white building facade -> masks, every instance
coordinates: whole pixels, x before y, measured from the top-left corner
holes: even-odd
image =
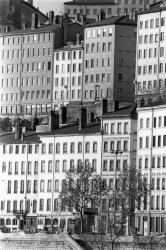
[[[137,151],[137,166],[139,170],[145,177],[151,189],[149,195],[140,204],[140,208],[136,212],[136,218],[137,216],[136,224],[138,231],[145,235],[161,234],[166,232],[166,223],[165,219],[166,201],[165,193],[166,187],[166,155],[165,151],[166,143],[166,114],[165,116],[166,108],[165,104],[158,106],[150,106],[139,108],[137,109],[138,113],[138,125],[137,140],[138,144]]]
[[[25,141],[15,140],[13,134],[6,136],[5,143],[1,136],[1,143],[0,148],[1,154],[0,167],[1,165],[0,178],[0,188],[1,192],[0,203],[0,227],[5,227],[10,231],[21,229],[37,231],[44,228],[58,232],[63,225],[68,228],[71,220],[79,215],[74,215],[70,212],[65,210],[64,206],[60,203],[59,194],[62,188],[66,170],[74,167],[83,162],[84,162],[93,166],[97,174],[100,174],[101,158],[101,143],[100,124],[96,124],[79,132],[77,126],[73,126],[59,129],[55,132],[38,135],[33,135],[25,136]],[[24,226],[23,224],[24,219],[26,224]]]

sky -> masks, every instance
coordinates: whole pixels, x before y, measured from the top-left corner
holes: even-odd
[[[33,3],[35,7],[39,7],[40,11],[44,12],[45,14],[51,10],[52,10],[57,14],[62,14],[63,12],[63,2],[66,2],[70,0],[33,0]]]

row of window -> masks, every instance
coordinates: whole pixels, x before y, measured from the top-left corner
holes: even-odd
[[[112,140],[108,142],[109,141],[104,141],[103,150],[105,152],[114,152],[116,150],[126,152],[128,151],[128,140],[124,140],[120,139],[122,140],[117,140],[116,142],[113,140]]]
[[[162,42],[164,41],[164,32],[161,32],[160,35],[158,33],[154,34],[146,35],[142,36],[144,35],[140,35],[138,38],[138,43],[140,44],[144,44],[142,43],[146,44],[150,43],[150,44],[154,43],[158,43],[159,41]]]
[[[117,159],[116,162],[113,160],[104,160],[103,163],[103,171],[123,171],[121,170],[125,171],[127,170],[128,164],[126,159],[123,160]]]
[[[69,88],[70,85],[74,86],[78,85],[76,86],[81,86],[82,82],[82,77],[80,76],[76,77],[75,76],[71,77],[65,77],[55,78],[55,87],[61,87],[59,86]]]
[[[152,217],[151,215],[150,222],[150,232],[164,233],[166,231],[165,224],[165,218],[163,217]],[[141,216],[139,216],[137,217],[138,223],[138,231],[141,231],[142,230],[141,225]],[[143,217],[145,218],[143,219],[147,221],[147,217]]]
[[[165,147],[166,145],[166,135],[161,136],[161,135],[157,136],[153,136],[152,141],[152,146],[155,147]],[[140,137],[139,140],[139,147],[140,149],[145,148],[149,149],[150,147],[150,137],[148,136],[144,137],[146,138]]]
[[[127,134],[129,131],[129,126],[128,122],[120,123],[122,122],[116,123],[118,124],[113,123],[107,124],[109,123],[104,122],[103,129],[104,129],[104,133],[107,134],[123,134],[121,133]]]
[[[52,68],[52,66],[51,61],[46,62],[48,63],[44,62],[40,62],[24,63],[21,64],[21,72],[23,73],[27,72],[44,71],[51,70]],[[20,64],[9,64],[5,66],[2,66],[1,71],[2,74],[9,73],[20,73]]]
[[[166,156],[153,156],[152,159],[151,167],[154,168],[166,168]],[[138,163],[139,170],[140,169],[144,169],[142,168],[148,169],[150,166],[149,167],[150,161],[149,157],[144,156],[146,157],[143,159],[144,158],[139,158]]]
[[[38,49],[34,48],[29,48],[27,49],[22,49],[22,52],[19,48],[19,50],[3,50],[2,53],[2,59],[6,59],[4,60],[11,59],[15,59],[23,57],[24,58],[30,58],[35,57],[50,56],[51,54],[51,49],[49,48],[41,48],[43,49],[39,48]]]
[[[3,38],[3,45],[15,45],[27,43],[40,42],[48,42],[52,41],[53,37],[53,34],[51,33],[42,33],[38,34],[32,34],[20,36],[6,37]]]
[[[26,210],[28,213],[31,209],[32,206],[32,213],[36,213],[38,209],[40,210],[38,211],[45,211],[43,210],[50,211],[51,211],[52,206],[51,205],[51,199],[45,199],[47,200],[41,199],[39,201],[39,208],[37,206],[37,200],[30,200],[28,199],[26,203]],[[7,213],[16,212],[19,210],[20,211],[24,211],[25,209],[24,201],[22,200],[21,200],[18,202],[17,200],[13,200],[13,202],[11,200],[6,200],[8,201],[1,201],[1,211],[5,211],[5,209]],[[59,199],[54,199],[54,210],[55,212],[59,210],[60,207],[62,212],[63,211],[65,210],[65,206],[64,205],[59,203],[58,200]],[[12,202],[13,203],[13,207],[12,204]],[[18,206],[19,204],[19,208]],[[46,208],[45,206],[46,204]]]
[[[55,74],[59,74],[70,73],[82,72],[82,63],[74,63],[70,64],[64,64],[56,65],[54,66],[55,70]]]
[[[98,42],[99,43],[87,43],[85,46],[85,52],[88,53],[101,52],[112,51],[112,42],[105,43],[107,42],[102,43]]]
[[[85,90],[84,93],[84,99],[95,99],[97,101],[101,100],[101,98],[110,98],[112,93],[112,92],[110,88],[104,88],[104,89],[100,87],[97,91],[97,88],[94,89],[96,90],[89,89],[91,90]]]
[[[155,80],[151,81],[152,80],[145,82],[147,81],[138,82],[136,87],[138,91],[141,90],[151,90],[153,89],[157,91],[159,90],[161,91],[166,88],[166,79],[162,79],[160,78],[159,80]]]
[[[165,17],[160,17],[162,18],[157,18],[153,19],[155,18],[149,19],[151,20],[140,21],[139,25],[140,29],[146,28],[145,29],[151,28],[155,28],[161,26],[165,26]]]
[[[78,142],[78,143],[71,142],[69,145],[69,143],[65,143],[61,144],[60,143],[56,143],[55,148],[55,152],[56,154],[63,153],[82,153],[83,151],[83,146],[82,142]],[[39,146],[40,148],[41,155],[42,154],[46,154],[47,151],[49,154],[53,154],[53,143],[49,143],[46,151],[46,144],[42,142],[41,147],[38,145],[40,144],[31,145],[31,144],[27,146],[28,148],[28,154],[32,154],[33,153],[38,154],[39,152]],[[27,151],[26,145],[3,145],[3,154],[9,153],[10,154],[25,154]],[[97,142],[89,143],[91,142],[85,142],[85,153],[97,153],[97,149],[98,147]],[[91,145],[92,147],[92,148],[90,147]],[[8,148],[8,152],[7,150]]]
[[[111,80],[111,73],[100,73],[102,74],[91,75],[87,74],[89,75],[85,75],[85,84],[92,83],[99,83],[110,82]],[[122,81],[122,77],[123,76],[119,77],[120,81]]]
[[[155,58],[159,55],[160,57],[164,57],[164,47],[160,47],[160,50],[157,48],[141,49],[138,50],[138,59],[144,59],[151,58]]]
[[[142,75],[151,74],[155,74],[156,76],[157,72],[162,73],[166,73],[166,65],[165,63],[161,63],[158,65],[159,64],[149,65],[138,66],[138,75],[144,74]]]
[[[105,58],[98,58],[85,60],[85,68],[91,68],[100,67],[98,68],[104,67],[111,66],[111,59],[109,56],[108,58],[104,57]]]
[[[151,181],[151,190],[165,190],[166,188],[166,178],[152,178]]]
[[[71,98],[73,100],[76,99],[81,99],[82,97],[82,90],[80,89],[76,90],[78,91],[74,90],[69,90],[63,91],[65,90],[55,91],[54,94],[54,98],[57,102],[57,100],[62,100],[60,101],[68,100],[68,102]]]
[[[166,200],[164,195],[160,197],[159,195],[155,196],[157,197],[151,196],[151,210],[165,210],[166,206],[165,204],[165,200]]]
[[[153,120],[153,128],[155,128],[166,127],[166,116],[157,116],[159,117],[154,117]],[[152,127],[150,125],[150,118],[140,118],[139,123],[139,128],[141,129],[148,128]]]
[[[38,180],[30,181],[32,180],[27,180],[26,188],[26,192],[29,193],[47,192],[51,192],[54,190],[54,192],[59,192],[60,188],[60,182],[57,178],[54,182],[54,188],[52,185],[52,180],[50,179],[46,181],[41,179],[39,183]],[[19,186],[19,181],[15,180],[12,182],[10,179],[7,183],[7,193],[9,194],[13,193],[11,194],[24,193],[25,191],[25,181],[23,180],[20,181],[20,189]],[[62,188],[63,188],[65,180],[62,180]],[[38,186],[39,184],[39,188]],[[53,187],[53,190],[52,189]]]
[[[39,173],[39,172],[42,173],[48,172],[46,173],[52,173],[53,171],[53,164],[52,160],[50,160],[47,162],[43,160],[41,162],[37,161],[31,162],[33,161],[28,161],[26,167],[26,162],[24,161],[19,162],[17,161],[13,163],[14,162],[2,162],[2,173],[8,173],[8,175],[13,175],[11,174],[18,175],[20,174],[23,175],[27,174],[30,175],[32,174],[35,175]],[[61,160],[55,160],[55,164],[54,171],[57,173],[62,172],[66,172],[66,171],[69,167],[72,171],[76,166],[79,166],[83,160],[79,159],[76,161],[72,159],[70,160],[65,160],[59,161]],[[97,160],[93,158],[91,163],[94,170],[95,171],[97,171]],[[89,159],[85,159],[85,165],[89,166],[90,162]],[[39,169],[40,166],[40,171]]]
[[[82,57],[83,51],[81,50],[73,50],[72,52],[70,51],[64,52],[66,51],[60,52],[55,52],[55,60],[57,61],[61,60],[59,61],[63,60],[61,61],[66,60],[77,59],[81,59]]]
[[[41,76],[42,75],[35,77],[36,76],[32,77],[22,77],[20,82],[20,77],[18,78],[5,78],[7,79],[3,78],[1,80],[1,88],[11,88],[20,87],[20,84],[22,87],[35,86],[43,86],[50,85],[51,83],[51,77]],[[21,85],[20,83],[21,81]]]
[[[36,105],[22,105],[20,110],[20,105],[16,106],[18,105],[6,106],[1,106],[0,109],[0,113],[3,114],[9,114],[7,115],[14,114],[18,114],[22,113],[26,114],[34,114],[36,112],[38,114],[48,114],[48,113],[51,109],[51,105],[49,104],[38,104]],[[22,109],[22,112],[21,111]]]

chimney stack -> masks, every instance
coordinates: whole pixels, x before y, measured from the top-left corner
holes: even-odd
[[[22,134],[21,121],[18,117],[15,122],[15,140],[21,139]]]
[[[80,34],[78,32],[76,35],[76,44],[79,45],[80,43]]]
[[[49,11],[49,24],[53,24],[54,18],[54,11]]]
[[[86,127],[87,123],[87,109],[82,107],[79,114],[79,131],[80,131],[84,128]]]
[[[33,0],[28,0],[28,3],[32,5],[33,5]]]
[[[102,106],[101,104],[102,108],[102,117],[105,113],[106,115],[108,111],[108,100],[106,99],[102,99]]]
[[[32,29],[36,29],[38,26],[38,14],[36,13],[32,13],[32,17],[31,26]]]
[[[49,113],[49,131],[53,131],[58,128],[59,128],[59,114],[55,113],[52,109]]]

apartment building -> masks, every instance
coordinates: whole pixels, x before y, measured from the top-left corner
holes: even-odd
[[[136,166],[136,159],[137,137],[137,121],[136,106],[128,106],[130,107],[123,108],[113,112],[105,114],[102,118],[103,136],[103,142],[102,165],[102,176],[105,183],[114,191],[118,186],[118,180],[119,176],[125,171],[130,169]],[[102,200],[102,212],[103,220],[105,221],[105,225],[108,225],[109,218],[108,213],[111,218],[112,210],[111,212],[112,207],[110,202],[109,204],[109,197]],[[106,227],[106,232],[108,229]],[[127,226],[125,230],[126,232]],[[134,221],[131,222],[134,223]]]
[[[61,225],[65,225],[65,229],[70,228],[70,221],[78,215],[74,215],[70,212],[65,210],[64,204],[59,201],[59,193],[63,187],[65,179],[65,173],[69,168],[73,168],[83,162],[88,165],[91,164],[94,168],[96,173],[100,175],[101,157],[101,124],[90,124],[80,130],[79,125],[73,125],[55,129],[53,132],[39,133],[26,132],[22,139],[15,137],[14,133],[0,135],[0,150],[1,154],[0,165],[0,188],[1,192],[0,201],[0,227],[6,226],[9,231],[23,229],[23,222],[25,219],[25,224],[24,229],[34,230],[47,228],[49,230],[52,226],[54,231],[60,230]]]
[[[83,90],[84,92],[83,99],[85,103],[92,102],[90,103],[100,102],[103,98],[107,98],[109,102],[118,100],[119,101],[125,101],[132,102],[134,95],[133,82],[135,70],[135,62],[136,40],[136,23],[127,16],[121,17],[114,17],[103,20],[99,22],[96,22],[86,25],[85,29],[84,40],[84,73]]]
[[[48,17],[44,14],[38,9],[33,6],[33,0],[24,1],[22,0],[1,0],[0,3],[0,33],[8,32],[19,29],[24,28],[30,28],[31,26],[31,21],[33,13],[37,14],[41,25],[45,24],[48,20]]]
[[[47,113],[52,104],[52,95],[53,63],[53,59],[54,49],[62,45],[61,34],[61,29],[60,25],[49,25],[45,27],[34,27],[34,29],[17,31],[0,35],[0,87],[1,91],[0,104],[0,115],[4,116],[11,115],[32,115],[34,112],[39,114],[42,113]]]
[[[166,105],[162,105],[152,106],[148,105],[137,109],[138,115],[137,146],[137,166],[140,172],[143,174],[151,188],[150,194],[144,199],[142,203],[136,212],[136,225],[140,233],[146,235],[151,235],[165,233],[166,231],[165,219],[166,201],[165,193],[166,185],[166,155],[165,151],[166,143],[166,114],[165,116],[166,109]]]
[[[137,38],[136,73],[136,77],[135,92],[138,100],[142,100],[142,102],[156,102],[161,99],[165,99],[166,77],[165,78],[166,71],[166,67],[165,60],[166,56],[165,37],[166,15],[165,2],[159,2],[159,4],[154,6],[147,11],[141,13],[138,17]]]
[[[100,15],[102,12],[104,17],[108,18],[112,16],[120,16],[126,14],[132,16],[130,17],[135,17],[135,14],[139,11],[141,11],[148,8],[150,4],[151,4],[156,1],[150,0],[111,0],[113,1],[107,0],[103,1],[99,0],[90,0],[86,1],[82,0],[78,0],[76,1],[74,0],[69,2],[69,1],[64,3],[65,9],[65,13],[72,17],[78,18],[78,17],[82,16],[86,17],[87,21],[89,19],[97,20],[96,19],[100,18]]]
[[[56,50],[54,52],[54,74],[53,95],[53,103],[54,109],[58,109],[61,106],[65,106],[69,103],[76,103],[76,102],[80,103],[82,99],[83,76],[83,47],[81,43],[80,45],[79,39],[78,40],[76,44],[74,44],[70,43],[64,47]],[[79,37],[79,33],[78,35],[78,39]]]

